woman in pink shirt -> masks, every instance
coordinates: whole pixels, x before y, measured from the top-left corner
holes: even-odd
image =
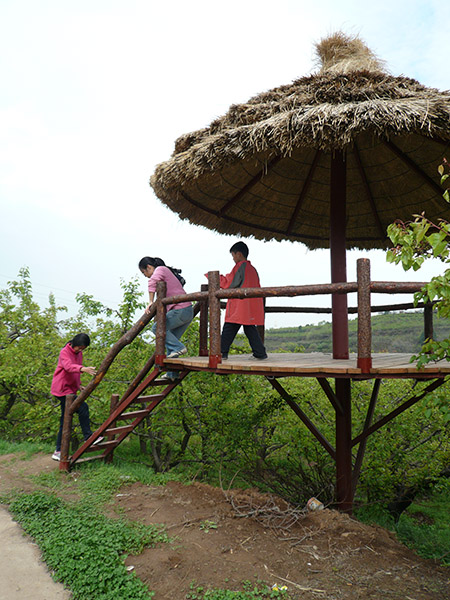
[[[81,333],[78,334],[64,346],[60,353],[57,366],[53,376],[51,387],[51,392],[60,402],[61,410],[60,425],[57,437],[56,445],[56,449],[52,456],[54,460],[60,460],[60,456],[62,432],[64,418],[66,394],[76,394],[80,388],[81,384],[81,373],[87,373],[91,375],[95,375],[96,371],[94,367],[82,367],[82,352],[90,343],[90,339],[87,334]],[[85,441],[92,435],[89,416],[89,407],[84,401],[77,410],[80,424]],[[99,443],[103,438],[99,437],[95,443]]]
[[[145,312],[149,312],[154,301],[157,283],[160,281],[166,282],[166,296],[169,297],[186,293],[183,287],[184,283],[184,279],[179,275],[180,271],[166,266],[163,260],[159,258],[145,257],[139,261],[139,268],[142,274],[148,278],[149,303]],[[176,358],[186,353],[187,349],[180,340],[181,337],[188,327],[193,318],[193,310],[191,302],[182,302],[177,304],[172,304],[167,306],[166,324],[166,350],[167,358]],[[178,378],[178,372],[167,372],[160,378],[172,380]],[[156,321],[151,329],[154,334],[156,331]]]

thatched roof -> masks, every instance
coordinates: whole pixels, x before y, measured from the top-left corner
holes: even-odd
[[[331,155],[338,150],[343,150],[347,166],[347,247],[382,248],[387,242],[385,233],[387,225],[398,218],[406,219],[425,210],[430,218],[450,218],[449,208],[441,196],[437,168],[450,142],[450,93],[426,87],[407,77],[394,77],[386,72],[381,61],[358,39],[338,33],[316,45],[321,67],[317,73],[257,95],[246,103],[232,106],[224,116],[213,121],[209,127],[183,135],[177,140],[172,158],[157,166],[150,182],[157,196],[182,218],[224,233],[255,237],[260,239],[299,240],[311,248],[329,247],[329,176]]]

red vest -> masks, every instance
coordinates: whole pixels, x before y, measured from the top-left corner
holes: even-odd
[[[225,318],[225,322],[234,323],[244,325],[264,325],[264,302],[263,298],[247,298],[245,299],[228,299],[227,304]],[[220,286],[225,289],[232,288],[261,288],[258,274],[255,268],[251,265],[250,261],[242,261],[237,263],[231,272],[227,276],[220,275]]]

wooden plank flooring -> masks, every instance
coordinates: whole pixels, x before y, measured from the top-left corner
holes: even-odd
[[[415,362],[410,362],[411,354],[393,353],[373,354],[371,374],[363,374],[357,366],[357,354],[351,354],[349,360],[341,360],[333,359],[331,354],[317,353],[270,353],[267,360],[259,360],[250,355],[232,355],[221,363],[214,372],[219,374],[240,373],[263,375],[317,377],[384,378],[388,377],[405,378],[428,378],[443,377],[450,374],[450,362],[444,360],[436,363],[431,363],[418,370]],[[164,360],[165,366],[178,367],[185,367],[192,370],[205,371],[210,371],[208,364],[208,357],[183,357],[178,359]]]

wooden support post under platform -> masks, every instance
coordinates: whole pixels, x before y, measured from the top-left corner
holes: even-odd
[[[222,362],[221,355],[221,344],[220,321],[220,301],[215,294],[220,288],[220,276],[219,271],[210,271],[208,274],[209,300],[209,337],[210,341],[209,358],[209,368],[215,368]]]
[[[60,457],[59,470],[69,472],[70,468],[69,454],[70,452],[70,444],[72,429],[73,414],[72,405],[76,396],[73,394],[68,394],[65,398],[65,405],[62,434],[61,445],[61,453]]]
[[[164,360],[166,357],[165,349],[166,333],[166,307],[163,305],[162,300],[166,295],[166,283],[162,281],[157,283],[156,292],[157,292],[156,311],[156,332],[155,355],[155,364],[161,368],[164,364]]]
[[[332,283],[342,283],[347,281],[346,264],[346,164],[343,151],[337,150],[331,157],[330,186],[330,239],[331,279]],[[335,379],[335,394],[342,411],[336,411],[336,496],[339,510],[351,513],[353,496],[352,492],[351,417],[351,379]],[[332,294],[332,315],[333,359],[349,359],[348,334],[348,306],[346,294]]]
[[[110,401],[110,415],[114,413],[119,404],[119,394],[112,394]],[[105,457],[105,463],[112,463],[113,459],[113,450]],[[107,441],[111,441],[115,439],[115,434],[112,433],[107,435]],[[113,421],[109,427],[114,429],[116,426],[116,421]]]

